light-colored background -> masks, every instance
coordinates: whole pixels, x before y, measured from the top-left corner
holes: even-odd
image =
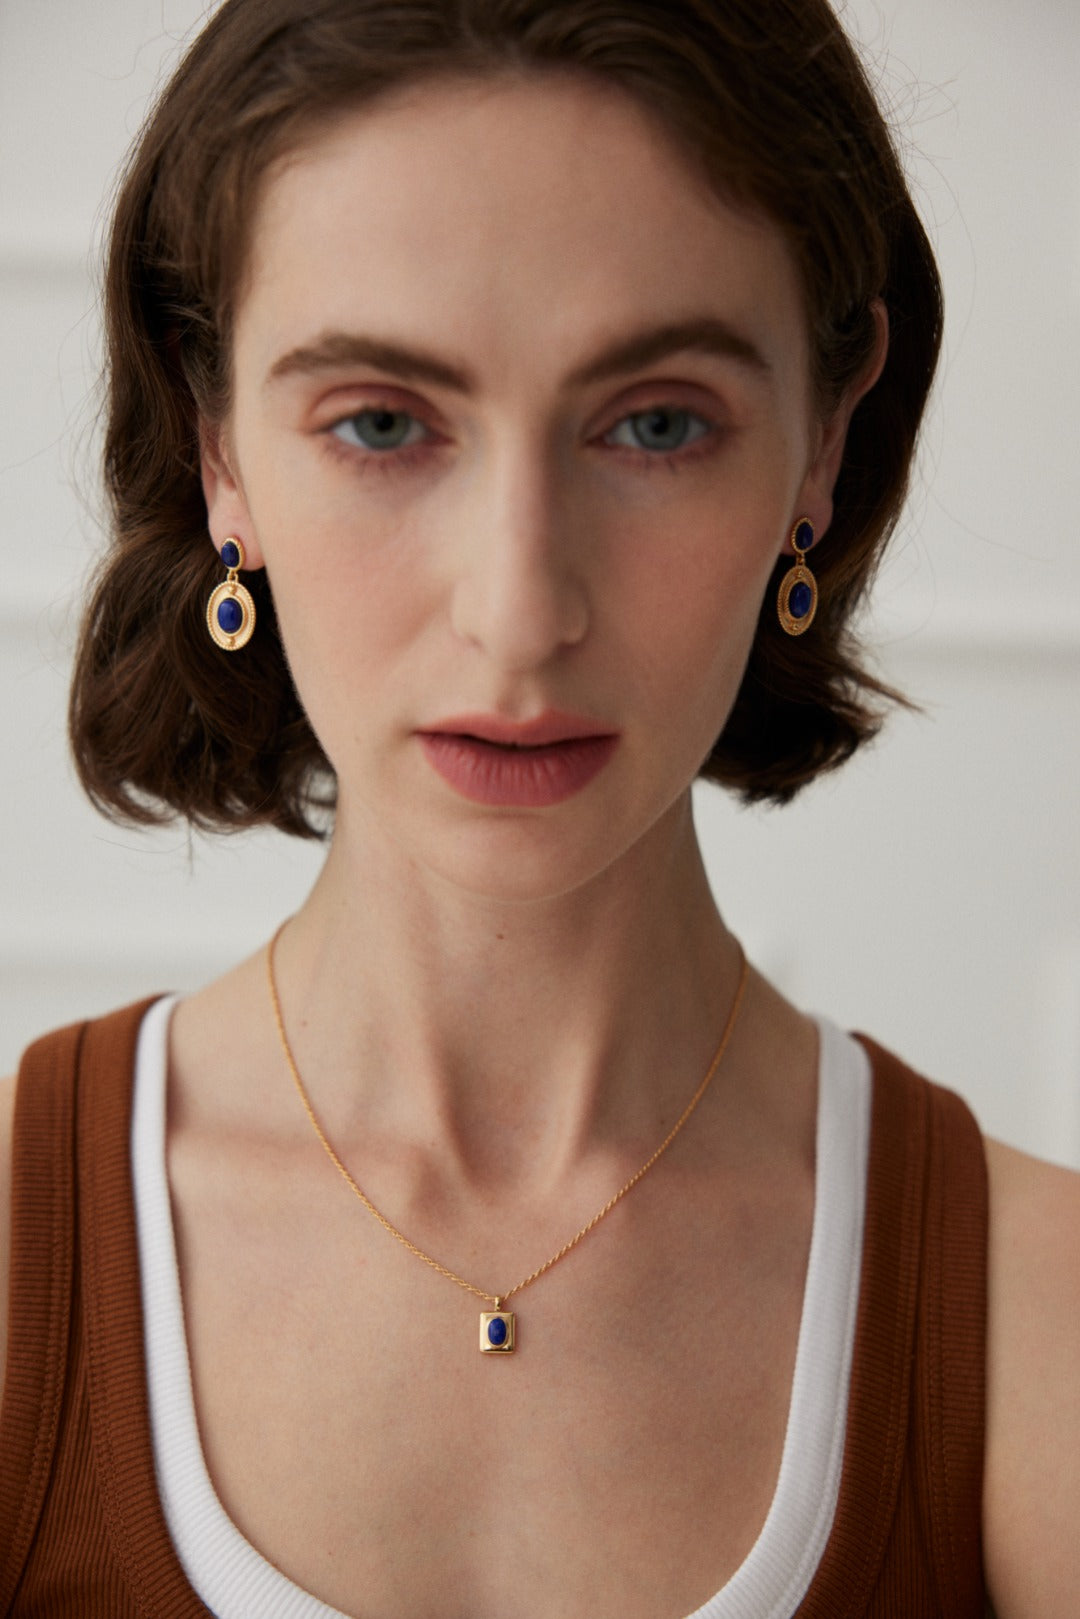
[[[1080,501],[1077,442],[1080,353],[1080,10],[1073,0],[856,0],[846,10],[898,124],[944,273],[948,304],[946,360],[908,516],[880,582],[874,634],[883,669],[926,706],[923,717],[895,716],[878,747],[785,812],[740,812],[712,788],[699,793],[700,821],[720,902],[758,962],[802,1002],[870,1032],[970,1098],[987,1130],[1044,1155],[1080,1166],[1080,767],[1080,590],[1074,560]],[[191,988],[259,944],[305,892],[319,852],[272,834],[207,842],[176,828],[153,836],[108,825],[81,801],[64,749],[65,688],[79,585],[98,542],[93,507],[94,244],[110,179],[160,75],[204,9],[196,0],[0,0],[0,750],[0,1070],[42,1029],[168,987]]]

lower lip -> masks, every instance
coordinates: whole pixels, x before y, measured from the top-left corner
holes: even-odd
[[[458,734],[422,732],[419,738],[432,768],[459,794],[473,802],[496,806],[537,808],[555,805],[573,796],[595,778],[609,760],[617,744],[618,736],[606,735],[569,739],[541,747],[509,749]]]

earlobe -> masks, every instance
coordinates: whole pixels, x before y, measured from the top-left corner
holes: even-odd
[[[199,434],[201,479],[207,511],[207,525],[215,547],[219,550],[229,536],[241,536],[244,545],[246,570],[262,568],[265,564],[240,481],[233,469],[235,464],[224,427],[200,422]]]

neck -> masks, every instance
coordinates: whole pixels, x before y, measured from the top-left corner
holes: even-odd
[[[682,1111],[714,1053],[736,989],[739,955],[717,912],[702,865],[688,795],[629,854],[576,892],[541,901],[505,903],[456,891],[340,824],[320,881],[280,939],[275,960],[284,1017],[300,1072],[339,1137],[354,1130],[434,1151],[456,1176],[477,1187],[558,1183],[591,1150],[650,1151]]]

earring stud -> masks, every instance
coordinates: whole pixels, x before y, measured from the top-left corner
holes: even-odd
[[[218,646],[228,652],[239,650],[251,639],[255,624],[255,605],[249,590],[237,580],[238,571],[244,567],[245,555],[242,543],[236,536],[230,536],[222,544],[220,557],[228,572],[226,580],[216,587],[209,598],[206,616],[209,633]]]

